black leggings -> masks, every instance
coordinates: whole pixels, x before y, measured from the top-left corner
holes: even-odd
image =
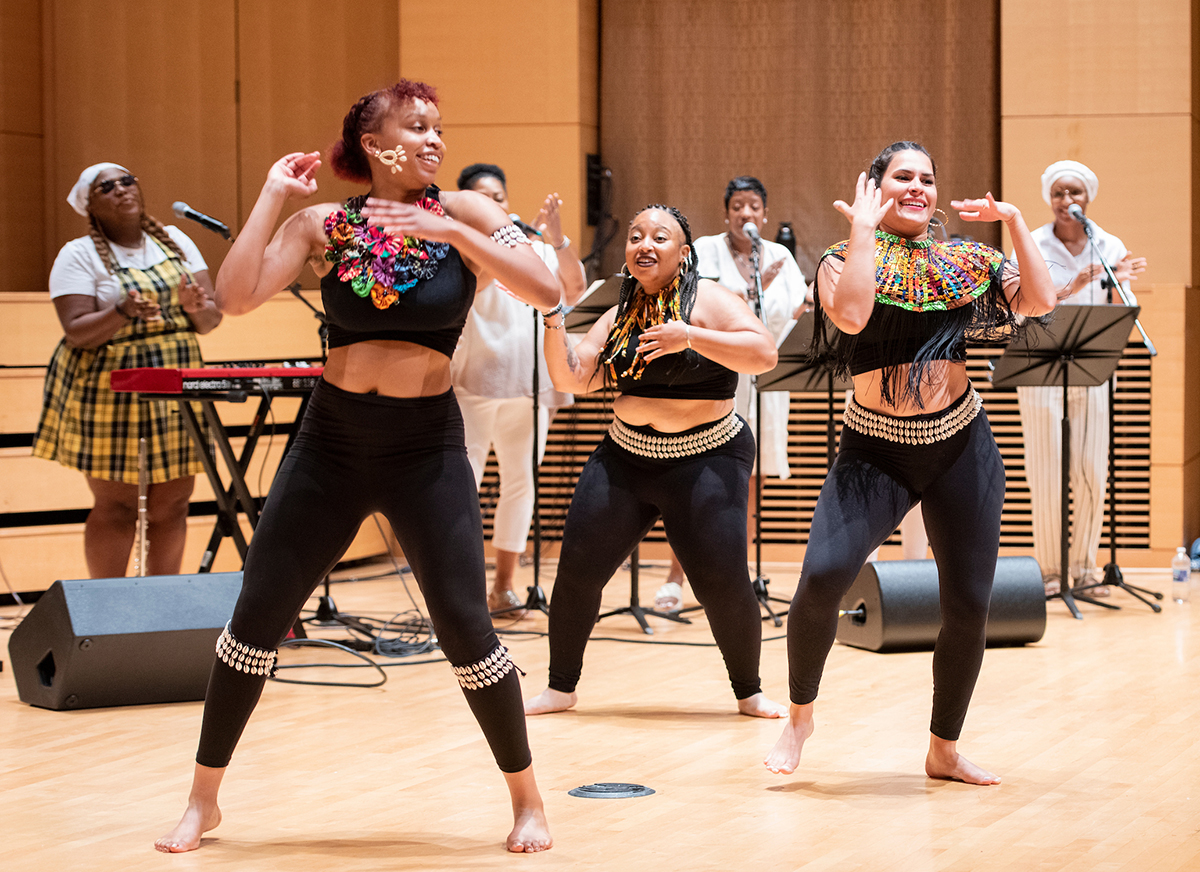
[[[332,570],[370,512],[380,512],[389,520],[420,587],[441,648],[452,666],[481,662],[500,646],[487,609],[482,525],[473,473],[467,459],[460,412],[452,391],[438,396],[404,399],[346,392],[322,380],[315,390],[295,442],[281,466],[252,539],[230,631],[242,644],[272,650],[282,642],[317,584]],[[242,674],[217,659],[209,682],[197,762],[212,767],[225,767],[265,684],[265,677]],[[514,669],[493,685],[463,691],[502,771],[519,772],[531,763],[518,677]]]
[[[761,616],[748,573],[746,555],[746,514],[749,480],[754,459],[754,439],[746,425],[726,444],[693,456],[664,460],[641,457],[620,447],[607,435],[587,462],[578,480],[565,523],[561,553],[549,614],[551,689],[572,693],[580,677],[585,647],[599,612],[603,587],[661,515],[670,543],[709,618],[715,640],[722,653],[736,698],[744,699],[761,691],[758,671],[761,642]]]
[[[1005,480],[1003,463],[983,410],[965,429],[929,446],[900,444],[843,427],[839,453],[820,492],[797,591],[789,612],[788,641],[790,697],[793,704],[804,705],[815,700],[825,661],[836,635],[839,605],[871,552],[888,538],[911,507],[921,501],[925,524],[938,569],[942,626],[937,639],[933,660],[934,687],[931,732],[944,740],[958,740],[983,658],[987,617],[998,549]],[[937,418],[941,413],[919,417]]]

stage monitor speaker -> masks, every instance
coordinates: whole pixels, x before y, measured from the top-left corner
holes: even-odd
[[[841,609],[850,613],[839,618],[837,640],[847,645],[882,653],[897,651],[932,649],[941,626],[939,603],[938,571],[934,560],[867,562],[842,601]],[[1045,591],[1038,562],[1031,557],[1000,557],[997,562],[986,633],[988,646],[1017,645],[1036,642],[1044,635],[1046,623]]]
[[[199,700],[205,696],[217,639],[230,617],[241,586],[241,572],[187,575],[55,581],[12,633],[8,650],[20,700],[35,706],[57,710]]]

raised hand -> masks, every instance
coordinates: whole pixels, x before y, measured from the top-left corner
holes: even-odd
[[[867,227],[873,231],[878,227],[883,218],[894,203],[894,198],[881,203],[881,194],[874,181],[863,171],[858,178],[856,185],[856,193],[853,205],[849,205],[843,200],[834,201],[834,207],[846,217],[853,226]]]
[[[284,191],[289,198],[304,199],[317,192],[315,173],[321,164],[319,151],[311,153],[291,153],[276,161],[269,170],[267,184]]]
[[[547,196],[536,217],[533,225],[542,235],[544,241],[557,249],[563,244],[564,236],[561,225],[561,217],[560,208],[562,201],[556,192]]]
[[[996,200],[989,191],[983,199],[951,200],[951,206],[959,212],[959,217],[966,221],[987,222],[999,220],[1009,222],[1020,216],[1019,210],[1014,206],[1005,202]]]
[[[1128,252],[1123,259],[1113,266],[1114,274],[1119,282],[1122,282],[1131,280],[1136,281],[1140,273],[1145,271],[1147,262],[1145,257],[1139,257],[1135,258],[1131,252]]]
[[[362,211],[369,224],[380,227],[389,233],[438,242],[452,242],[452,221],[412,204],[407,204],[396,201],[374,198],[369,198]]]

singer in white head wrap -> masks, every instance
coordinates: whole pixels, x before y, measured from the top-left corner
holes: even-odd
[[[1043,199],[1047,204],[1051,204],[1051,189],[1054,183],[1060,179],[1069,176],[1077,178],[1082,181],[1090,204],[1094,200],[1098,191],[1098,179],[1095,173],[1082,163],[1070,160],[1063,160],[1051,164],[1044,172],[1041,177],[1041,186]]]
[[[91,187],[98,175],[105,170],[115,169],[130,173],[125,167],[111,162],[100,162],[84,169],[67,197],[67,202],[81,216],[87,217],[90,197]]]

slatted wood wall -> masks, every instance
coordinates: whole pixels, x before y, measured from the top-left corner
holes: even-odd
[[[1140,343],[1131,342],[1118,368],[1115,407],[1116,440],[1117,546],[1122,549],[1148,549],[1150,504],[1150,358]],[[792,393],[790,409],[788,454],[793,475],[789,480],[765,479],[763,498],[763,545],[804,545],[807,541],[812,514],[827,467],[827,398],[824,394]],[[561,410],[553,421],[540,477],[542,534],[549,548],[560,540],[565,516],[582,465],[603,436],[611,419],[610,405],[601,395],[578,397],[574,406]],[[992,389],[988,376],[991,363],[1002,355],[1003,347],[973,347],[969,353],[968,372],[981,396],[1003,457],[1007,480],[1006,499],[1002,518],[1001,547],[1029,549],[1033,546],[1029,495],[1024,466],[1024,446],[1015,389]],[[481,487],[481,506],[488,536],[500,482],[494,456],[489,459]],[[837,391],[834,398],[836,432],[839,436],[845,395]],[[666,541],[660,522],[646,539],[651,542]],[[1107,549],[1109,538],[1107,519],[1101,545]],[[896,534],[889,543],[900,544]]]

